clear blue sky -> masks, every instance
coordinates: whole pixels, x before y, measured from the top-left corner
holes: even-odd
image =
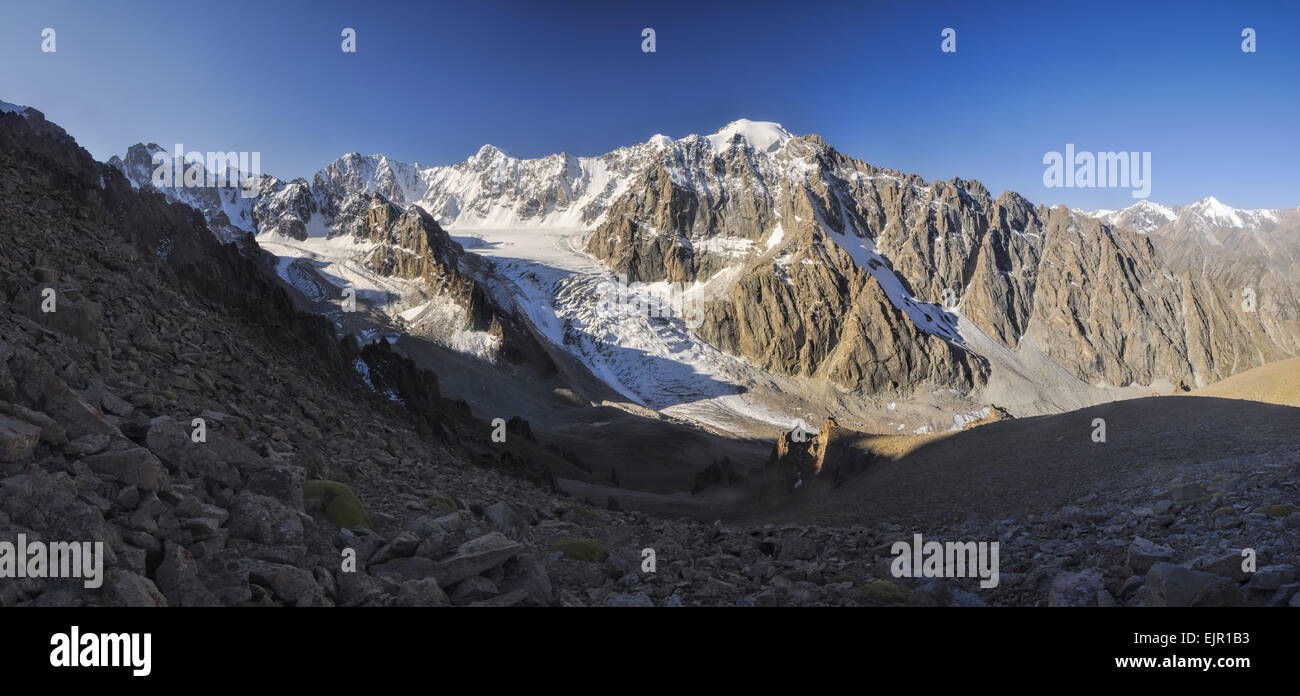
[[[1116,208],[1134,203],[1127,189],[1047,189],[1042,182],[1044,154],[1073,142],[1079,150],[1153,152],[1152,200],[1180,205],[1212,194],[1235,207],[1300,207],[1300,2],[1161,3],[1119,2],[1036,2],[999,7],[986,3],[839,3],[575,2],[174,2],[81,2],[2,0],[0,15],[0,99],[40,108],[102,160],[141,140],[202,150],[261,151],[262,171],[286,178],[309,175],[345,152],[379,153],[428,166],[462,160],[488,142],[517,155],[598,154],[660,134],[710,133],[735,118],[779,121],[796,134],[814,132],[848,155],[932,179],[975,178],[994,192],[1014,189],[1037,203]],[[340,51],[342,27],[358,30],[358,53]],[[657,53],[641,53],[641,28],[657,29]],[[1257,30],[1258,53],[1241,52],[1241,29]],[[57,53],[40,52],[42,28],[57,30]],[[944,27],[957,30],[957,53],[939,52]]]

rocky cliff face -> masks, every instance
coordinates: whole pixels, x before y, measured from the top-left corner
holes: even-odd
[[[832,417],[815,433],[796,429],[779,438],[770,455],[765,468],[762,493],[767,502],[775,502],[796,491],[803,492],[816,486],[833,486],[842,483],[868,463],[868,457],[851,444],[856,434],[842,428]]]
[[[1227,271],[1193,267],[1175,242],[1155,246],[1150,239],[1075,212],[1035,206],[1012,192],[994,200],[978,181],[926,182],[847,158],[814,136],[791,137],[764,151],[737,134],[726,148],[711,147],[703,137],[679,141],[616,202],[591,236],[587,250],[630,279],[691,282],[723,277],[726,298],[709,304],[699,334],[721,348],[785,374],[825,376],[844,388],[895,392],[927,382],[961,388],[981,384],[985,369],[951,328],[956,311],[1009,350],[1026,340],[1082,381],[1122,386],[1163,381],[1202,384],[1297,351],[1296,327],[1244,312],[1213,287]],[[867,273],[866,283],[855,285],[819,240],[831,240]],[[1277,302],[1291,302],[1296,282],[1273,276],[1259,281]]]
[[[1179,283],[1185,320],[1187,353],[1192,375],[1202,384],[1234,374],[1250,367],[1280,360],[1300,352],[1300,255],[1300,210],[1242,210],[1231,208],[1211,197],[1190,204],[1171,208],[1143,202],[1120,211],[1097,211],[1088,214],[1148,237],[1166,269]]]
[[[500,306],[474,277],[463,269],[480,261],[476,258],[468,260],[462,247],[450,238],[426,211],[414,205],[402,210],[379,194],[351,198],[337,217],[332,233],[336,235],[351,230],[354,239],[370,244],[372,248],[364,258],[364,264],[380,275],[422,281],[425,289],[434,296],[449,299],[464,309],[463,322],[456,329],[484,332],[495,340],[499,350],[498,356],[508,363],[531,363],[545,370],[553,370],[554,366],[525,324],[525,320]]]
[[[235,243],[243,249],[257,227],[252,214],[256,196],[246,196],[238,185],[183,186],[183,179],[177,182],[175,175],[176,170],[185,171],[186,162],[177,163],[165,149],[154,143],[131,145],[124,157],[112,156],[107,164],[120,172],[135,186],[159,190],[173,200],[184,203],[200,211],[211,229],[222,241]],[[154,172],[163,165],[172,170],[170,181],[175,185],[153,186]],[[215,183],[214,176],[204,183]],[[238,176],[236,172],[234,184],[238,184]],[[231,184],[231,179],[227,178],[224,183]]]
[[[969,387],[985,379],[987,364],[955,341],[921,331],[902,310],[895,306],[869,271],[856,267],[848,253],[824,237],[812,231],[783,249],[785,254],[750,266],[715,298],[704,302],[699,335],[722,350],[746,357],[764,368],[778,373],[825,379],[844,390],[877,393],[908,393],[921,383]]]
[[[554,368],[520,318],[498,305],[472,275],[483,261],[466,253],[422,207],[402,204],[419,171],[413,166],[381,159],[343,158],[318,174],[310,186],[301,180],[286,182],[267,176],[260,179],[261,190],[256,198],[241,198],[239,191],[220,187],[155,187],[150,180],[153,154],[166,152],[154,145],[131,147],[125,159],[113,158],[108,164],[123,173],[134,186],[146,190],[158,190],[169,198],[199,208],[220,240],[237,242],[247,252],[256,247],[253,232],[265,239],[303,242],[314,236],[327,240],[350,239],[359,251],[356,261],[377,276],[421,282],[419,298],[434,298],[443,308],[449,302],[461,310],[452,316],[438,312],[436,326],[425,322],[434,340],[465,331],[484,333],[490,346],[485,356],[506,364],[528,362],[547,370]],[[315,288],[312,297],[336,297],[341,288],[329,287],[331,279],[315,271],[313,263],[299,259],[291,272]],[[239,225],[228,224],[232,214]]]

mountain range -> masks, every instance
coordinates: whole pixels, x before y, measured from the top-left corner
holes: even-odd
[[[257,198],[242,198],[237,189],[169,188],[163,193],[202,210],[211,229],[224,241],[251,239],[274,257],[275,271],[308,306],[346,325],[337,303],[346,287],[389,325],[372,331],[416,335],[504,368],[555,349],[629,403],[743,433],[766,433],[833,414],[867,428],[929,430],[993,404],[1017,416],[1057,412],[1127,396],[1194,388],[1300,352],[1300,317],[1296,286],[1300,209],[1239,211],[1210,198],[1186,206],[1166,207],[1144,201],[1122,211],[1083,211],[1034,204],[1012,191],[995,198],[978,180],[929,181],[843,155],[817,135],[795,136],[776,123],[739,120],[707,136],[660,136],[596,157],[515,158],[489,145],[458,164],[427,168],[375,155],[347,154],[304,181],[262,176]],[[109,161],[139,187],[147,187],[158,145],[138,145]],[[612,287],[633,301],[609,302]],[[657,301],[669,311],[646,314]]]
[[[814,136],[792,137],[774,125],[740,123],[713,136],[654,140],[611,159],[628,170],[590,189],[596,159],[557,168],[497,154],[429,176],[464,184],[438,211],[409,202],[397,166],[359,157],[310,183],[264,179],[257,199],[219,188],[154,192],[142,175],[157,150],[143,145],[110,164],[97,161],[38,110],[0,103],[0,538],[102,540],[106,554],[101,588],[70,578],[0,578],[0,606],[884,606],[1116,606],[1297,605],[1299,357],[1271,362],[1198,389],[1191,383],[1286,350],[1288,316],[1268,282],[1290,281],[1286,210],[1272,227],[1217,222],[1211,244],[1198,208],[1145,233],[1067,209],[1033,206],[1011,192],[993,200],[976,181],[924,182],[840,156]],[[931,540],[997,540],[1002,550],[995,580],[894,573],[894,546],[919,532]],[[1257,291],[1254,312],[1238,296],[1241,283]],[[1242,568],[1243,548],[1259,552],[1256,572]],[[661,311],[678,286],[690,302]]]

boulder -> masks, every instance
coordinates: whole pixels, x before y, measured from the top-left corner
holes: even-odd
[[[0,462],[24,462],[30,459],[41,438],[41,428],[26,422],[0,416]]]
[[[1136,574],[1145,574],[1156,562],[1171,561],[1175,553],[1173,548],[1165,545],[1161,545],[1142,537],[1135,537],[1128,549],[1126,565]]]
[[[470,577],[499,566],[519,554],[525,548],[520,544],[510,540],[498,532],[493,532],[468,541],[459,546],[455,555],[439,562],[435,573],[442,587],[450,587]]]
[[[1237,606],[1241,604],[1241,596],[1236,584],[1227,578],[1210,573],[1185,568],[1166,562],[1156,562],[1146,576],[1147,593],[1144,606],[1192,607],[1197,606]]]

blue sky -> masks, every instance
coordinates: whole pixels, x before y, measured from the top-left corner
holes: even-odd
[[[1127,188],[1045,188],[1042,159],[1048,151],[1151,151],[1153,201],[1179,205],[1210,195],[1241,208],[1300,207],[1300,3],[1187,3],[1081,2],[1071,9],[1041,2],[996,6],[985,3],[910,3],[500,2],[81,2],[5,0],[0,11],[0,99],[38,107],[102,160],[141,140],[202,150],[260,151],[263,171],[287,178],[309,175],[345,152],[379,153],[428,166],[462,160],[488,142],[516,155],[597,154],[662,133],[675,137],[714,131],[735,118],[779,121],[794,133],[818,133],[838,149],[866,161],[934,179],[977,178],[995,194],[1011,188],[1038,203],[1115,208],[1135,202]],[[344,26],[358,31],[356,54],[340,51]],[[939,51],[945,26],[957,31],[957,53]],[[643,27],[657,30],[657,52],[641,53]],[[1258,52],[1242,53],[1242,28],[1256,29]],[[41,30],[56,30],[57,53],[41,53]]]

